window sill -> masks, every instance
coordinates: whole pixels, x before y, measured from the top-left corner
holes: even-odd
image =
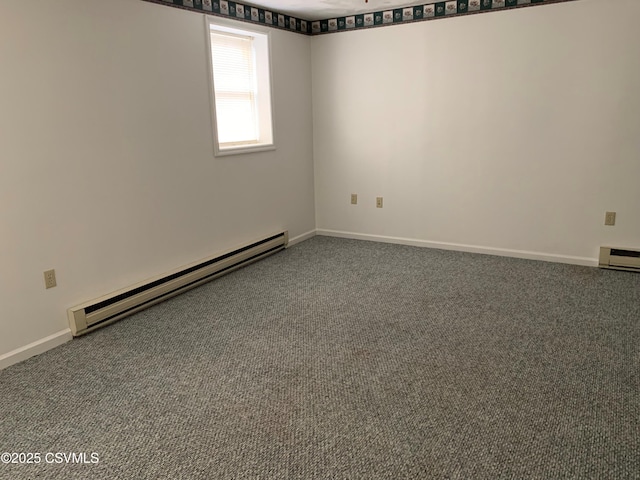
[[[276,146],[273,144],[262,144],[258,145],[244,145],[233,147],[229,147],[222,149],[217,148],[215,154],[216,157],[222,156],[226,156],[244,154],[248,154],[258,152],[275,150]]]

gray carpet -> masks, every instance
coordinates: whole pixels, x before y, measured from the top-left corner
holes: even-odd
[[[640,479],[640,274],[368,242],[317,237],[106,328],[0,372],[0,452],[95,452],[100,457],[96,464],[45,464],[0,466],[1,479],[404,479]]]

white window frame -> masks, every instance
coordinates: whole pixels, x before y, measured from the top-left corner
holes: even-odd
[[[267,28],[250,24],[237,25],[240,22],[204,15],[207,59],[209,79],[210,107],[213,129],[214,156],[221,156],[242,154],[272,150],[276,150],[275,137],[273,82],[272,78],[271,51],[271,32]],[[258,143],[235,145],[220,145],[218,137],[212,55],[212,50],[210,34],[211,30],[253,37],[256,72],[258,87],[258,94],[257,105],[261,137]]]

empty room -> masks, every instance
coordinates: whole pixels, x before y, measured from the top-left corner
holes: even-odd
[[[640,479],[640,37],[638,0],[257,0],[247,3],[217,0],[0,0],[0,479]]]

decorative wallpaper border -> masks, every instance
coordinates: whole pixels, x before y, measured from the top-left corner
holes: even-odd
[[[152,3],[171,6],[198,12],[222,17],[231,18],[235,20],[258,24],[308,35],[311,35],[311,26],[309,21],[281,13],[228,0],[142,0]]]
[[[447,0],[406,7],[315,21],[310,21],[281,13],[228,0],[142,0],[145,1],[228,18],[240,21],[264,25],[307,35],[317,35],[359,29],[380,27],[480,13],[532,6],[567,2],[576,0]]]
[[[311,34],[314,35],[358,29],[379,27],[445,18],[480,13],[555,3],[560,3],[577,0],[446,0],[417,6],[412,6],[335,18],[311,22]]]

